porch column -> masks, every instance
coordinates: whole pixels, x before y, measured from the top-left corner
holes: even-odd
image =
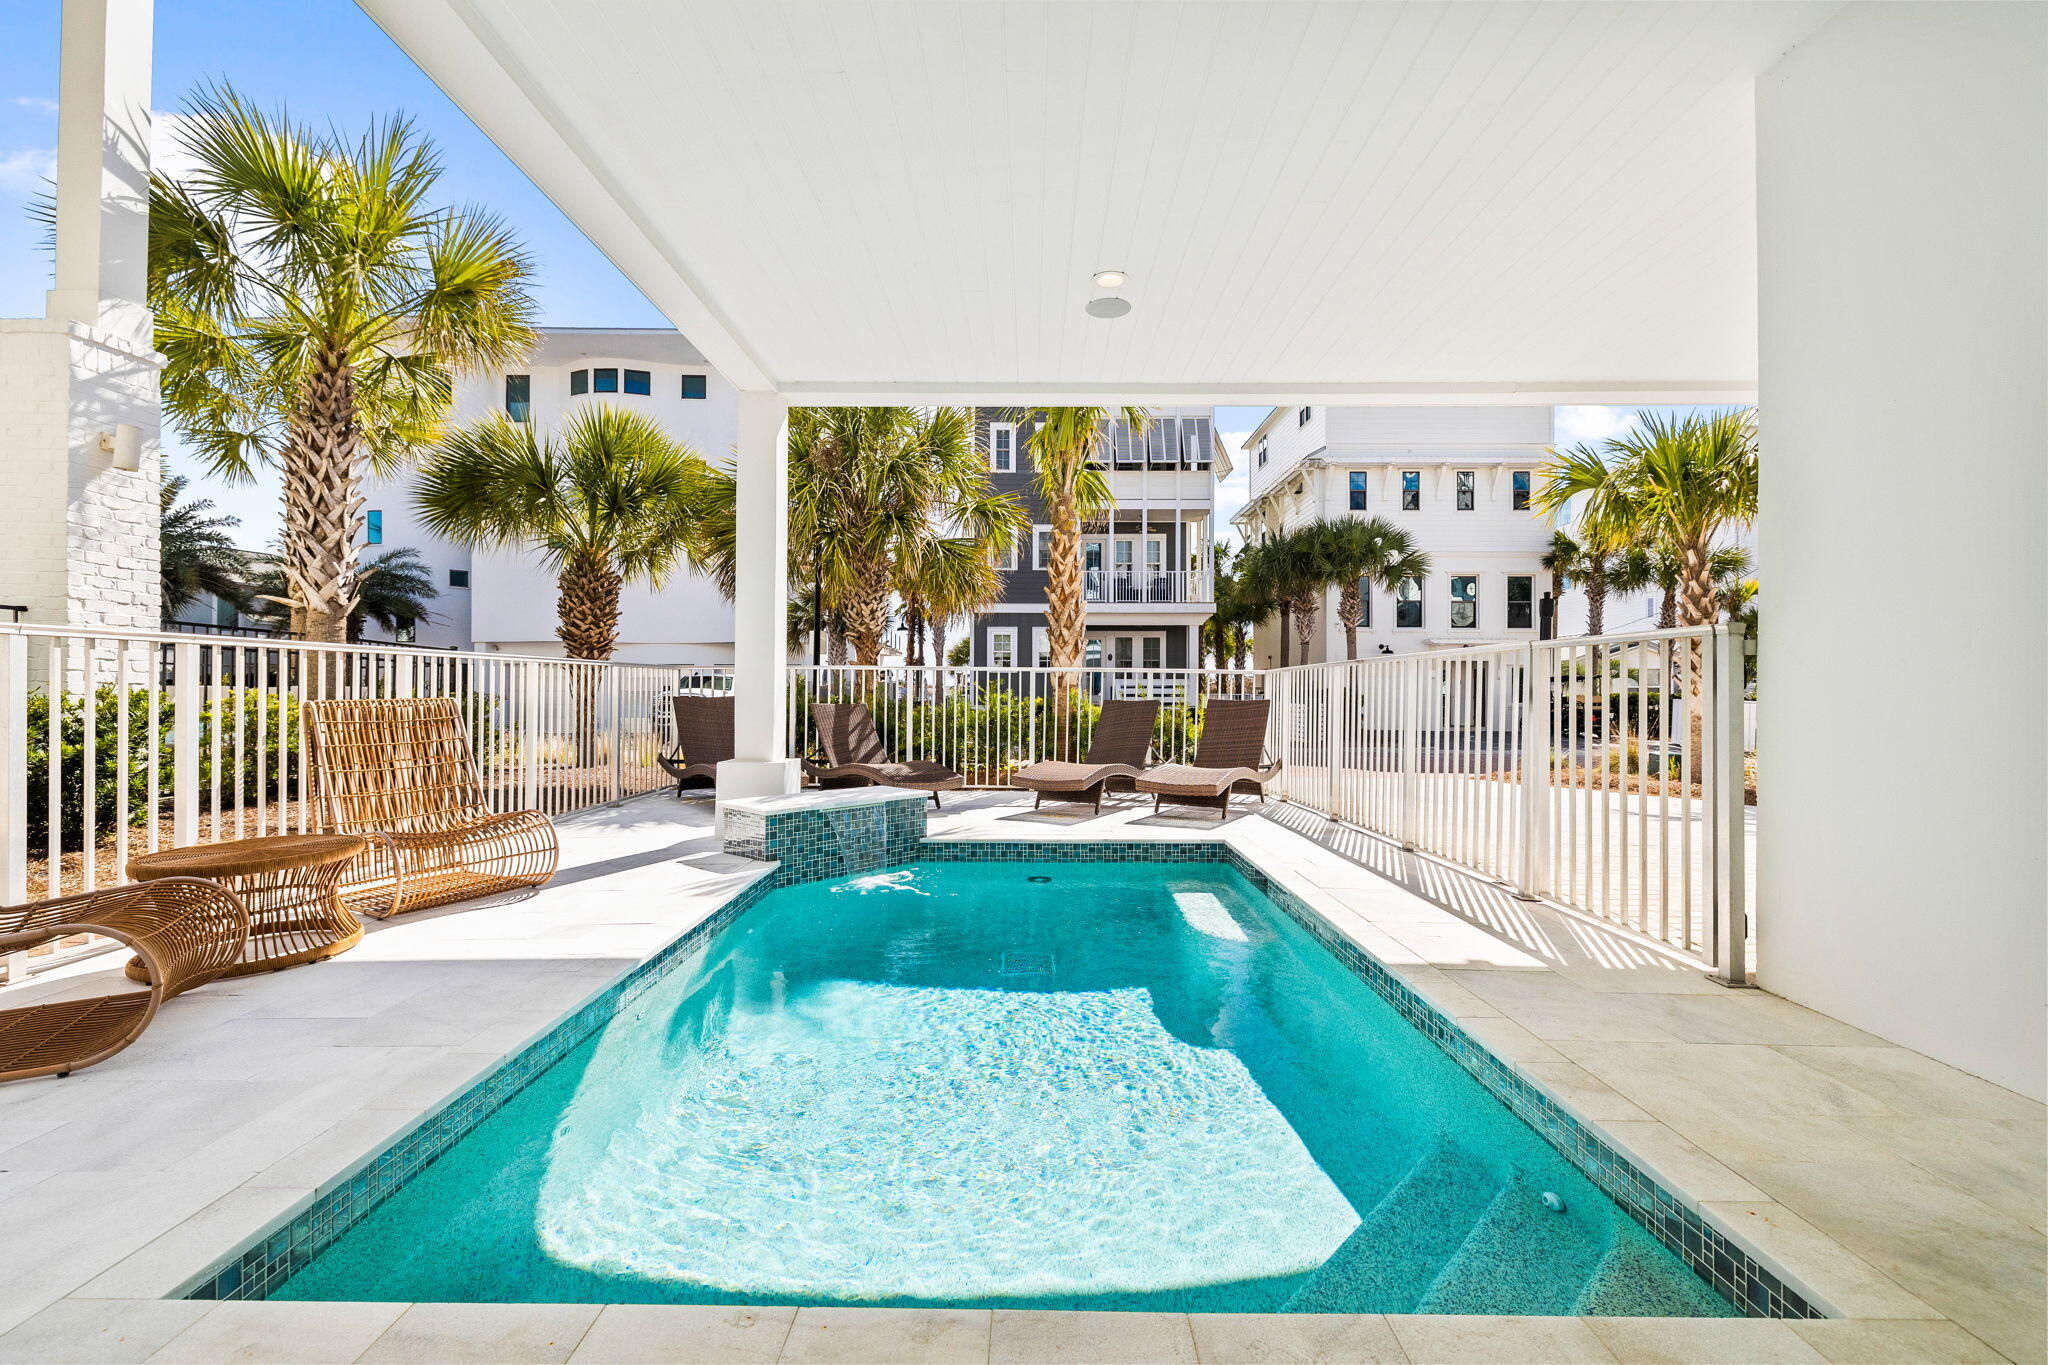
[[[2036,5],[1849,5],[1763,76],[1757,92],[1761,444],[1760,833],[1756,919],[1761,986],[2035,1098],[2044,1096],[2042,830],[2048,819],[2042,680],[2048,667],[2037,593],[2048,573],[2042,535],[2048,441],[2048,201],[2041,168],[2048,163],[2048,11]],[[1911,565],[1892,553],[1911,543]]]
[[[152,19],[152,0],[64,0],[62,12],[55,218],[55,287],[47,295],[47,317],[97,329],[146,352],[153,335],[146,294]]]
[[[779,394],[766,391],[743,391],[739,397],[736,461],[737,484],[734,666],[735,757],[718,765],[717,794],[719,800],[794,792],[798,785],[798,763],[787,755],[787,642],[787,406]]]

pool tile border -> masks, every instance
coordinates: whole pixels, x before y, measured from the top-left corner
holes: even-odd
[[[909,838],[911,822],[892,807],[885,844],[902,861],[1225,863],[1246,878],[1571,1163],[1740,1312],[1750,1317],[1812,1319],[1829,1315],[1731,1240],[1527,1079],[1518,1074],[1238,849],[1223,841],[1030,841]],[[823,822],[802,821],[792,827],[788,861],[740,890],[707,916],[426,1118],[289,1219],[201,1274],[178,1297],[207,1300],[264,1298],[520,1090],[584,1041],[677,964],[774,888],[848,873],[842,857],[822,842]],[[921,836],[923,809],[915,808]]]

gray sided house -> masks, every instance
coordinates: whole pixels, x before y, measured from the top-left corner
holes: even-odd
[[[1084,525],[1082,533],[1088,666],[1138,670],[1189,668],[1198,662],[1200,628],[1212,613],[1215,483],[1231,471],[1228,459],[1215,435],[1210,407],[1159,408],[1146,432],[1135,435],[1120,422],[1099,463],[1115,495],[1114,509]],[[972,664],[993,667],[1041,667],[1050,665],[1045,609],[1050,530],[1028,450],[1031,427],[1008,409],[977,408],[977,438],[988,456],[995,486],[1018,495],[1030,513],[1034,532],[1004,560],[1001,597],[973,626]]]

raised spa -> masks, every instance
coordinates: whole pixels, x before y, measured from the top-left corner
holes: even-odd
[[[283,1299],[1012,1306],[1265,1312],[1727,1315],[1731,1307],[1266,896],[1224,863],[936,862],[774,891],[744,911],[271,1292]]]

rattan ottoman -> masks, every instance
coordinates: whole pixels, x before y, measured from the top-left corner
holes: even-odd
[[[131,858],[127,873],[137,882],[172,877],[198,877],[218,882],[239,896],[248,909],[248,941],[239,961],[221,975],[226,978],[277,970],[334,956],[356,945],[363,933],[361,922],[343,904],[337,891],[352,862],[370,843],[359,836],[322,834],[257,837],[160,851]],[[125,967],[128,978],[146,982],[149,975],[138,957]]]

